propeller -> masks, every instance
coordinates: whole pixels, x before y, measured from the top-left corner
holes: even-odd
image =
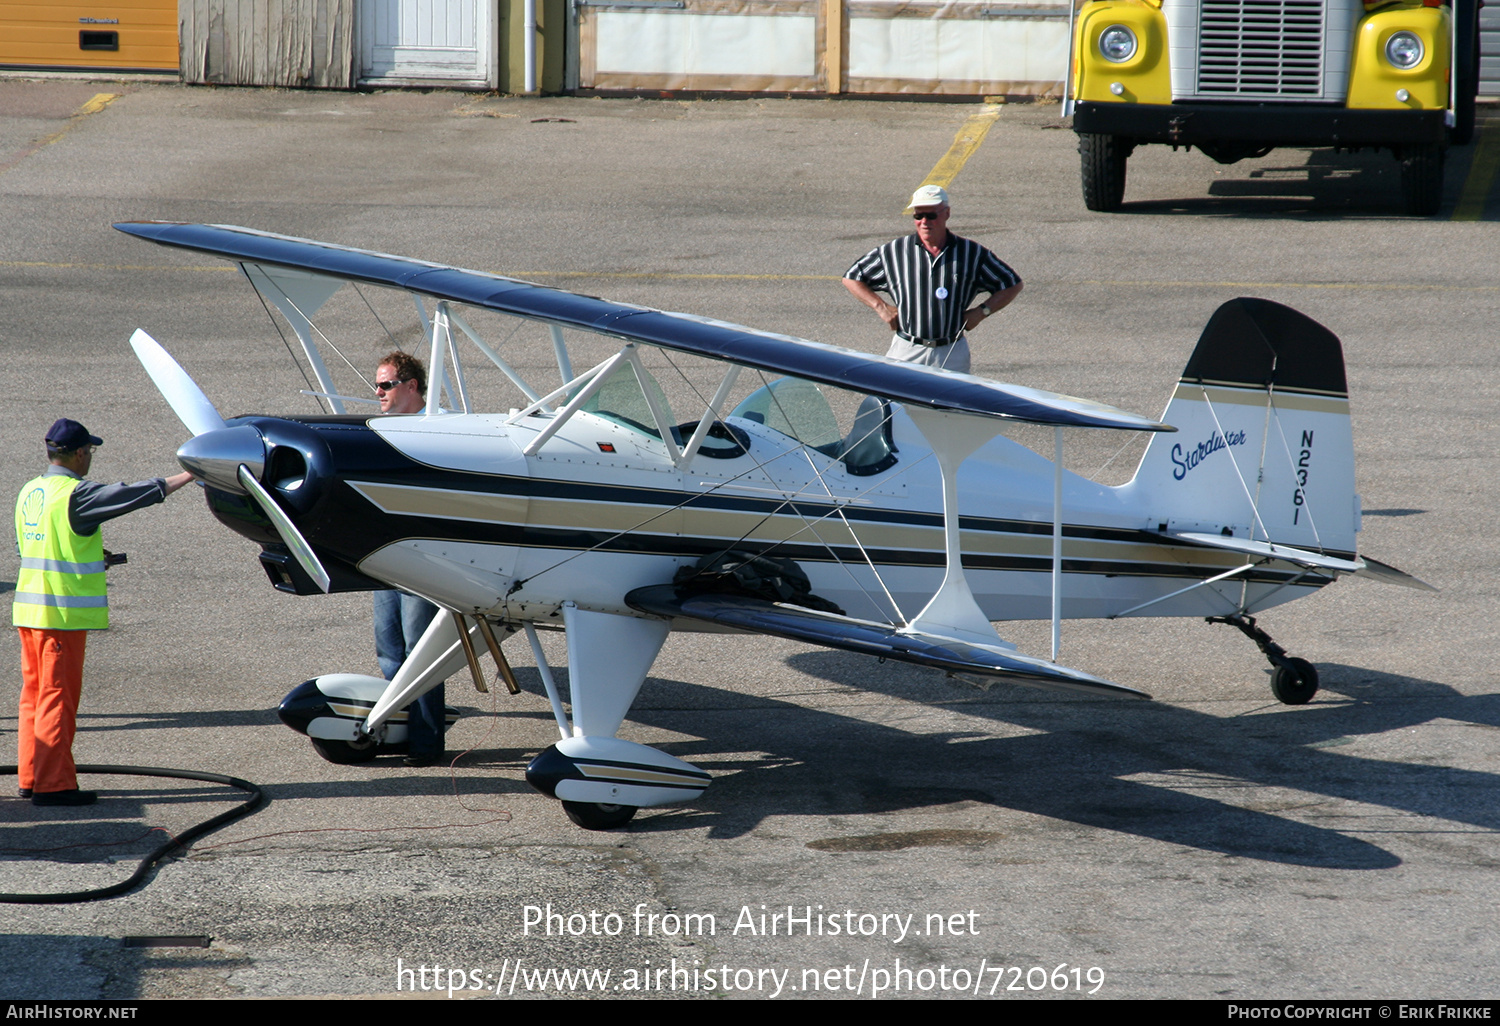
[[[179,451],[179,460],[197,475],[214,477],[212,463],[223,464],[227,455],[256,451],[264,456],[263,440],[253,428],[243,427],[229,428],[205,394],[168,352],[146,332],[136,329],[130,340],[137,357],[173,411],[195,437]],[[301,567],[325,594],[330,590],[330,577],[306,539],[249,467],[242,462],[236,465],[235,476],[241,486],[253,496]],[[223,432],[198,442],[199,437],[214,432]],[[216,480],[215,484],[221,488],[224,483]]]
[[[307,541],[268,491],[255,477],[248,467],[242,464],[238,467],[238,481],[256,500],[298,562],[324,593],[328,593],[330,589],[330,577]]]
[[[181,421],[195,436],[225,427],[225,422],[204,393],[164,348],[146,332],[138,329],[132,335],[130,342],[138,358],[158,389]]]

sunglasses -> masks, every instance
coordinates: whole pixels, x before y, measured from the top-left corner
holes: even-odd
[[[380,381],[376,381],[374,385],[375,391],[391,391],[395,389],[405,382],[414,379],[400,379],[402,380]]]
[[[918,221],[928,221],[938,219],[943,211],[913,211],[913,218]]]

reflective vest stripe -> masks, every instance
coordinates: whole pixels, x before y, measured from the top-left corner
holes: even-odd
[[[107,596],[73,596],[28,592],[16,592],[15,601],[23,603],[59,608],[107,608]]]
[[[109,626],[104,567],[105,561],[101,534],[79,535],[72,530],[69,513],[71,498],[80,480],[66,475],[46,475],[26,484],[18,498],[16,510],[17,543],[22,558],[13,605],[13,623],[18,627],[64,630],[102,629]]]
[[[61,560],[27,557],[21,559],[21,569],[30,570],[49,571],[58,573],[81,574],[89,574],[105,572],[106,562],[102,560],[89,562],[72,562]]]

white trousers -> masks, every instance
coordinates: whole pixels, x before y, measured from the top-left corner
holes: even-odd
[[[970,373],[970,350],[965,336],[961,336],[953,343],[940,347],[925,346],[910,342],[897,335],[893,335],[892,343],[886,356],[899,360],[943,368],[963,373]]]

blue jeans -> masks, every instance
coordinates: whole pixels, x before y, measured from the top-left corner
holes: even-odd
[[[432,603],[413,595],[392,590],[374,592],[374,629],[377,658],[382,675],[388,680],[394,677],[439,611]],[[408,752],[413,755],[441,754],[444,748],[445,714],[445,687],[441,682],[408,707]]]

